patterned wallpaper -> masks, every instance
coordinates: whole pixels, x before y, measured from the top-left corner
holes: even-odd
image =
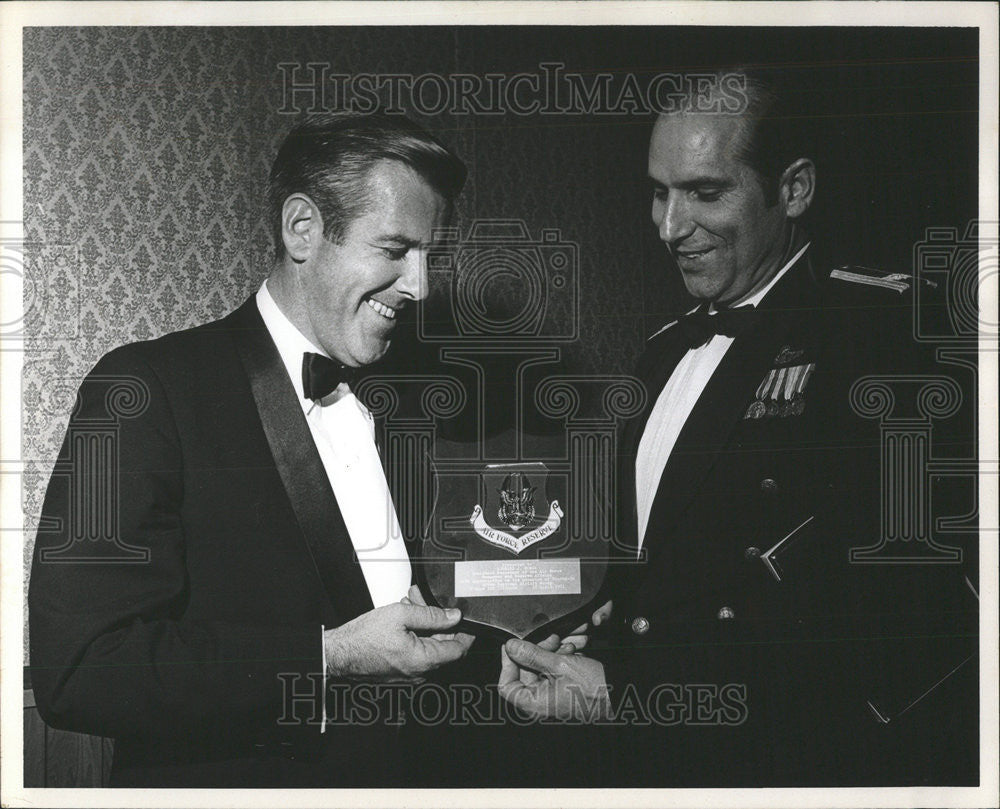
[[[706,64],[705,44],[736,59],[751,43],[792,62],[789,40],[778,31],[764,36],[739,29],[525,29],[368,27],[355,28],[33,28],[24,33],[24,184],[26,347],[23,387],[24,510],[31,535],[79,381],[101,355],[118,345],[202,323],[227,313],[255,290],[267,273],[270,247],[261,203],[269,162],[292,117],[281,113],[282,90],[278,63],[327,63],[331,73],[514,73],[557,60],[578,71],[648,74]],[[470,166],[470,179],[456,212],[463,232],[477,217],[522,219],[533,236],[550,227],[579,248],[580,340],[564,347],[565,369],[575,373],[623,373],[632,368],[645,336],[685,302],[648,220],[645,156],[649,120],[642,116],[441,115],[415,116],[451,144]],[[884,141],[893,144],[893,164],[855,149],[820,176],[836,184],[854,182],[861,190],[847,207],[827,196],[817,202],[835,244],[875,264],[885,256],[908,258],[910,245],[925,224],[962,224],[976,189],[955,180],[946,163],[924,155],[941,148],[940,125],[959,133],[975,130],[975,64],[970,60],[887,59],[894,53],[945,53],[930,32],[847,32],[822,37],[832,59],[820,60],[813,42],[801,41],[801,53],[823,67],[836,87],[858,80],[843,67],[847,58],[868,65],[870,52],[886,59],[859,87],[881,111],[882,95],[892,93],[901,116],[866,118],[858,93],[845,94],[858,109],[830,123],[831,143],[852,145],[873,121]],[[924,125],[913,107],[932,109]],[[27,573],[32,543],[24,549]]]
[[[294,29],[158,28],[33,28],[24,34],[24,177],[26,349],[23,383],[24,510],[30,538],[79,382],[101,355],[118,345],[189,327],[224,315],[255,290],[267,274],[270,248],[261,202],[270,161],[293,116],[283,114],[280,63],[329,62],[331,73],[447,73],[480,71],[484,50],[503,61],[503,55],[489,49],[487,32],[436,28]],[[533,236],[543,228],[558,228],[580,247],[583,334],[565,353],[573,370],[614,372],[631,365],[642,342],[639,321],[608,319],[608,312],[629,313],[642,298],[640,250],[644,201],[629,199],[620,174],[636,156],[608,147],[608,124],[548,130],[523,120],[492,119],[487,127],[468,116],[416,117],[450,143],[470,166],[470,178],[457,210],[463,232],[476,217],[522,218]],[[528,56],[529,66],[552,56],[551,52]],[[29,537],[24,557],[27,575],[33,542]]]

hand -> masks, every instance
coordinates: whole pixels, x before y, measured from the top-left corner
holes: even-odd
[[[538,648],[557,654],[577,654],[575,643],[580,641],[581,647],[587,644],[587,636],[579,634],[579,629],[573,635],[567,636],[566,641],[562,641],[558,635],[552,634],[537,644]],[[526,668],[519,668],[518,676],[521,683],[527,686],[533,686],[539,681],[540,677],[536,672]],[[501,646],[502,661],[508,659],[505,655]],[[582,628],[587,628],[585,623]]]
[[[417,633],[449,629],[457,624],[461,617],[460,610],[401,603],[383,606],[369,611],[342,626],[325,631],[324,645],[328,668],[332,676],[383,682],[416,682],[422,679],[420,675],[463,657],[469,646],[456,639],[423,636]]]
[[[476,638],[474,635],[461,632],[453,633],[436,633],[429,636],[433,639],[440,640],[453,640],[462,644],[467,652]],[[402,598],[400,603],[405,605],[414,604],[420,606],[427,606],[426,602],[418,586],[416,585],[411,585],[406,596]]]
[[[595,627],[600,625],[611,617],[613,610],[613,600],[608,600],[605,604],[598,608],[592,615],[592,622]]]
[[[553,639],[557,640],[555,651],[559,654],[572,654],[581,650],[587,645],[589,624],[585,622],[575,629],[564,638],[560,640],[557,635],[552,635],[538,645],[551,651],[549,647]],[[599,626],[610,617],[613,607],[613,601],[609,600],[592,614],[590,623],[595,627]]]
[[[580,655],[557,654],[529,642],[515,639],[507,642],[501,650],[502,666],[498,686],[500,695],[520,711],[533,718],[550,717],[566,720],[589,722],[606,717],[611,709],[603,667],[600,662]]]

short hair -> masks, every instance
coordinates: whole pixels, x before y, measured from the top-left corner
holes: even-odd
[[[297,192],[306,194],[316,203],[322,216],[324,238],[336,243],[341,241],[352,221],[364,213],[370,202],[368,179],[371,170],[379,161],[392,160],[408,165],[451,205],[465,184],[467,172],[464,163],[429,132],[401,115],[342,113],[329,113],[303,119],[288,132],[278,151],[269,176],[267,200],[276,254],[280,258],[284,253],[282,234],[282,209],[289,196]]]
[[[710,93],[729,92],[727,103],[731,103],[733,84],[739,85],[745,105],[736,114],[740,115],[742,140],[736,157],[756,172],[761,183],[767,206],[778,202],[778,182],[784,170],[797,159],[805,157],[813,159],[816,145],[814,101],[807,104],[808,90],[799,74],[786,69],[764,65],[756,66],[735,65],[718,68],[713,72]],[[728,114],[735,114],[730,108]]]
[[[790,77],[776,70],[740,67],[730,72],[744,77],[747,103],[743,141],[739,153],[739,158],[756,172],[762,180],[766,204],[777,204],[778,182],[785,169],[798,158],[814,158],[815,140],[812,130],[816,118],[805,113],[804,88],[793,82]]]

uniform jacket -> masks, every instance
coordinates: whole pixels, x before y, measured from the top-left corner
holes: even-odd
[[[625,427],[622,439],[622,536],[630,543],[611,585],[616,601],[613,636],[604,666],[616,700],[633,687],[637,700],[659,700],[659,724],[629,723],[620,746],[622,782],[652,786],[712,786],[880,783],[954,783],[975,781],[976,600],[959,565],[852,564],[850,550],[874,545],[880,537],[880,436],[878,420],[859,415],[865,404],[851,401],[852,383],[869,374],[928,372],[914,358],[910,299],[896,290],[818,277],[805,254],[761,301],[759,323],[734,341],[688,419],[659,481],[640,558],[635,549],[634,455],[651,407],[687,348],[677,328],[668,327],[651,339],[635,373],[647,387],[647,407]],[[806,368],[809,376],[796,404],[775,393],[778,378],[800,381]],[[931,697],[908,706],[944,678]],[[947,676],[957,665],[966,680]],[[892,486],[918,486],[903,479]]]
[[[45,499],[29,589],[30,649],[34,690],[41,715],[51,725],[117,739],[112,782],[119,785],[275,785],[295,782],[384,785],[404,777],[399,769],[381,770],[397,728],[334,728],[320,735],[321,626],[338,626],[373,607],[333,493],[284,367],[252,298],[227,317],[204,326],[116,349],[101,359],[81,387],[62,452]],[[111,494],[87,513],[107,523],[107,539],[75,541],[88,492],[98,491],[107,470],[113,470]],[[81,443],[95,440],[111,424],[113,437],[97,465],[87,464]],[[307,768],[325,754],[334,760],[310,772]],[[299,696],[292,709],[288,701],[291,688]]]

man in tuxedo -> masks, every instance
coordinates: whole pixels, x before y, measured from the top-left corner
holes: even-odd
[[[500,686],[502,695],[529,714],[608,724],[622,730],[610,746],[621,754],[613,766],[623,786],[719,786],[977,783],[976,597],[957,566],[920,564],[926,544],[898,542],[881,556],[912,554],[912,563],[869,564],[855,551],[878,544],[882,537],[879,423],[872,418],[859,379],[889,372],[918,381],[935,372],[917,355],[911,334],[913,278],[860,268],[825,269],[815,264],[802,222],[817,189],[816,170],[793,97],[751,73],[740,73],[748,104],[738,115],[691,111],[661,115],[652,131],[647,169],[653,186],[652,219],[697,307],[651,336],[636,372],[648,391],[646,407],[624,430],[621,513],[627,547],[614,589],[615,611],[602,658],[557,657],[524,641],[508,641]]]
[[[269,277],[246,303],[220,321],[114,350],[100,360],[81,387],[57,468],[48,488],[35,549],[29,594],[31,670],[38,709],[47,724],[116,739],[113,786],[391,786],[409,783],[412,775],[398,700],[387,709],[373,685],[411,683],[464,655],[472,638],[453,631],[461,613],[424,605],[411,588],[412,570],[379,457],[372,415],[351,390],[355,374],[387,353],[403,314],[426,295],[426,258],[435,230],[445,224],[466,176],[463,163],[427,132],[401,117],[332,115],[307,120],[288,133],[271,169],[268,200],[277,254]],[[110,423],[114,441],[100,457],[87,453],[88,442]],[[93,515],[110,529],[99,541],[81,540]],[[335,684],[351,686],[334,706],[324,698]]]

